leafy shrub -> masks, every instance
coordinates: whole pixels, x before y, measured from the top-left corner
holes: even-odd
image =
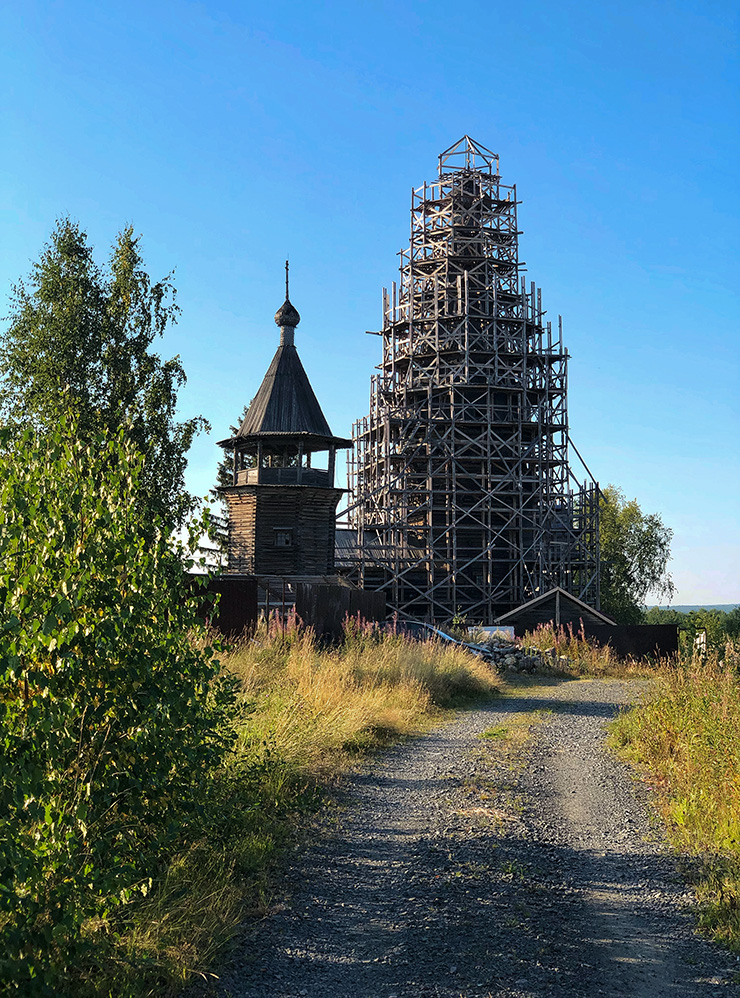
[[[203,789],[232,746],[235,693],[228,682],[214,680],[218,669],[211,648],[188,639],[194,618],[193,600],[184,597],[183,560],[156,523],[146,522],[136,501],[144,463],[122,433],[85,445],[77,441],[73,424],[65,424],[44,438],[32,431],[0,430],[0,735],[4,756],[0,780],[0,979],[8,991],[27,995],[64,994],[66,973],[84,963],[94,935],[96,946],[117,908],[144,894],[169,854],[202,826]]]

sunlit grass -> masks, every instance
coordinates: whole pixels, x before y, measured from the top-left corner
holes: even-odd
[[[536,650],[545,654],[545,661],[553,673],[577,677],[612,678],[627,678],[653,675],[667,664],[669,660],[656,660],[641,658],[620,658],[609,645],[602,646],[587,638],[583,631],[570,625],[558,627],[544,623],[521,639],[522,646],[529,650]]]
[[[451,707],[494,694],[500,684],[494,669],[462,649],[430,642],[421,643],[350,624],[344,642],[336,648],[321,648],[310,633],[292,625],[283,630],[272,623],[222,656],[222,667],[238,679],[245,711],[237,748],[229,769],[215,779],[209,802],[211,829],[207,840],[190,844],[163,873],[151,894],[137,908],[133,922],[120,928],[113,959],[106,965],[111,994],[174,996],[186,980],[208,975],[213,959],[246,916],[269,911],[273,870],[303,821],[320,805],[329,806],[332,783],[364,754],[397,739],[420,732]],[[81,983],[78,994],[101,994],[99,978],[86,991]]]
[[[740,689],[737,682],[740,670],[740,644],[729,641],[724,650],[704,659],[697,657],[661,670],[654,690],[642,704],[621,714],[612,727],[612,742],[630,759],[645,769],[651,780],[673,844],[681,852],[697,858],[690,866],[700,901],[700,923],[717,938],[740,952]]]

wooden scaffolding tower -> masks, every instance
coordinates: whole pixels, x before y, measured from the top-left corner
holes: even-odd
[[[456,612],[466,615],[469,622],[485,623],[557,585],[599,608],[598,488],[592,478],[580,486],[570,467],[567,407],[567,353],[563,345],[561,320],[555,329],[544,318],[540,290],[532,283],[527,290],[518,256],[517,189],[500,181],[497,156],[466,136],[439,156],[438,179],[412,191],[410,246],[401,251],[400,282],[383,292],[382,363],[371,384],[370,413],[353,427],[354,448],[349,459],[350,502],[348,508],[355,557],[349,558],[361,586],[386,591],[389,608],[404,616],[448,621]]]

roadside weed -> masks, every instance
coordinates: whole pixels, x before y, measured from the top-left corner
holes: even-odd
[[[492,740],[503,738],[507,736],[509,730],[505,725],[500,725],[484,730],[479,736],[481,739]]]
[[[700,905],[700,925],[734,950],[740,952],[740,688],[737,681],[740,670],[740,644],[730,641],[722,652],[715,651],[706,658],[695,657],[661,671],[654,690],[644,703],[622,713],[612,725],[611,742],[616,749],[647,772],[673,845],[682,853],[696,858],[688,865],[689,876],[695,886]]]

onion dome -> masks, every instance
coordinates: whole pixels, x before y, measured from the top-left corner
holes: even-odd
[[[290,301],[287,296],[285,302],[276,313],[274,319],[276,324],[280,327],[290,327],[294,328],[300,323],[300,314]]]

